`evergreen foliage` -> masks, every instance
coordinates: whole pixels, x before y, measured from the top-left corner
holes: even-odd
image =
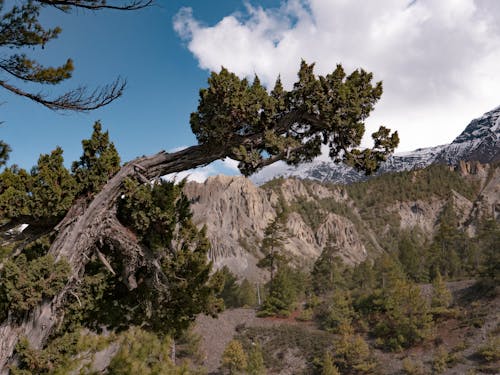
[[[288,316],[291,312],[293,305],[297,298],[297,286],[292,278],[292,271],[288,266],[283,266],[278,271],[275,277],[269,284],[269,291],[258,313],[259,316]]]
[[[108,131],[103,132],[101,123],[98,120],[93,127],[93,132],[90,139],[82,140],[83,154],[78,161],[73,162],[72,166],[72,170],[79,188],[79,193],[83,195],[96,194],[102,187],[120,168],[120,158],[114,145],[109,139]]]
[[[284,242],[285,238],[284,233],[284,216],[279,214],[273,221],[269,223],[264,232],[264,238],[262,242],[261,251],[264,255],[264,256],[256,265],[261,268],[266,268],[269,270],[272,284],[276,270],[283,264],[286,263],[286,258],[283,254]]]
[[[24,315],[40,303],[43,299],[52,297],[65,286],[70,270],[66,262],[62,261],[56,262],[51,255],[45,255],[29,261],[23,253],[17,257],[6,261],[3,267],[0,271],[0,319],[4,320],[8,314],[15,319],[22,319]]]
[[[318,321],[321,328],[331,332],[338,333],[339,331],[339,327],[343,324],[351,324],[355,314],[352,305],[351,297],[349,292],[344,290],[336,289],[324,298],[323,302],[314,309],[315,315],[315,319]]]
[[[321,372],[321,375],[340,375],[340,373],[338,369],[333,363],[332,358],[329,352],[325,352],[325,354],[323,360]]]
[[[344,288],[346,283],[344,278],[344,274],[346,271],[346,267],[338,255],[339,249],[331,245],[329,245],[323,249],[322,253],[314,263],[311,273],[311,281],[313,290],[316,295],[320,295],[333,290],[336,288]]]
[[[247,357],[244,351],[241,343],[237,340],[231,340],[226,347],[222,355],[221,363],[222,362],[221,367],[226,370],[228,374],[232,375],[242,373],[247,367]]]
[[[431,303],[431,307],[433,310],[433,314],[446,312],[452,301],[452,296],[450,291],[447,287],[440,273],[438,273],[432,283],[433,289]]]
[[[261,346],[257,343],[258,344],[253,344],[251,349],[248,355],[248,360],[246,372],[249,375],[266,375],[266,370],[263,357],[262,350]]]
[[[38,162],[37,166],[32,169],[31,173],[30,196],[29,207],[30,215],[37,224],[45,223],[48,226],[57,224],[73,203],[76,191],[76,184],[75,180],[70,174],[63,164],[63,150],[58,147],[48,155],[41,155]]]
[[[111,360],[107,373],[111,375],[129,375],[133,374],[150,375],[181,375],[195,373],[197,371],[189,371],[187,366],[175,366],[172,362],[170,358],[172,347],[172,342],[168,337],[158,338],[155,334],[144,331],[138,328],[132,328],[121,336],[119,349],[115,356]]]
[[[298,80],[291,91],[284,91],[279,77],[269,94],[256,76],[251,84],[245,79],[241,79],[223,67],[219,73],[212,73],[208,80],[209,88],[200,90],[199,110],[191,115],[191,128],[201,145],[208,145],[213,150],[229,149],[225,155],[239,161],[239,169],[246,176],[264,166],[280,159],[291,165],[310,160],[321,153],[321,144],[328,145],[330,157],[335,160],[344,160],[359,169],[372,173],[377,169],[380,162],[386,159],[388,153],[392,152],[399,142],[398,133],[390,134],[389,130],[383,127],[373,134],[374,148],[362,150],[357,149],[365,130],[364,122],[382,93],[382,83],[372,84],[372,74],[359,69],[348,75],[340,65],[330,74],[318,77],[314,76],[314,65],[302,61],[298,75]]]

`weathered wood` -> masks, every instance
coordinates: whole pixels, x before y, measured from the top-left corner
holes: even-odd
[[[161,152],[151,156],[138,158],[122,167],[118,173],[111,179],[86,207],[82,207],[82,201],[77,201],[64,218],[56,227],[57,235],[49,250],[56,260],[66,260],[71,268],[71,275],[64,289],[50,300],[45,300],[25,317],[22,322],[16,322],[10,315],[0,326],[0,374],[7,374],[9,365],[13,360],[13,352],[16,344],[21,336],[26,337],[33,348],[41,348],[51,332],[61,321],[63,315],[62,308],[65,298],[82,275],[91,253],[99,241],[107,241],[108,245],[127,249],[127,263],[124,268],[123,281],[129,289],[134,289],[137,285],[133,272],[137,265],[143,263],[145,255],[142,248],[138,245],[134,235],[120,224],[116,218],[116,202],[120,195],[124,178],[136,176],[138,171],[149,180],[161,175],[178,172],[207,164],[230,155],[231,147],[215,151],[204,145],[190,147],[175,153]]]

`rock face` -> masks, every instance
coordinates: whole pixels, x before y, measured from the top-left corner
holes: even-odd
[[[210,257],[217,269],[226,265],[239,276],[254,280],[262,279],[265,273],[256,267],[257,260],[262,257],[261,246],[266,227],[276,218],[280,199],[292,208],[297,201],[314,202],[326,198],[342,201],[347,201],[346,195],[339,188],[328,188],[320,184],[306,184],[298,179],[284,180],[278,189],[260,188],[244,177],[215,176],[207,179],[203,184],[192,182],[186,184],[184,191],[190,200],[193,213],[193,220],[199,227],[206,226],[207,234],[212,246]],[[366,259],[367,252],[354,225],[348,218],[325,211],[317,213],[321,219],[316,228],[312,228],[299,213],[291,211],[286,215],[285,230],[285,250],[297,265],[309,264],[317,258],[327,244],[334,244],[339,250],[339,256],[352,265]]]
[[[440,215],[445,204],[452,204],[462,227],[473,236],[478,218],[484,217],[500,219],[500,170],[497,166],[472,162],[462,162],[457,166],[442,169],[458,176],[475,189],[474,196],[452,190],[444,195],[430,192],[426,198],[408,198],[404,200],[389,199],[387,205],[372,208],[360,204],[349,196],[349,189],[341,185],[326,184],[292,178],[275,180],[260,187],[243,177],[214,176],[206,180],[203,184],[192,182],[186,184],[185,193],[191,201],[194,221],[199,227],[206,226],[208,237],[212,245],[210,257],[217,269],[226,265],[241,278],[245,277],[254,282],[267,279],[266,273],[255,265],[263,256],[261,248],[266,228],[285,207],[285,219],[282,231],[285,251],[297,266],[311,265],[327,245],[335,247],[340,257],[348,264],[356,264],[387,249],[387,242],[394,231],[418,228],[430,241],[438,225]],[[424,170],[407,174],[413,185],[420,179],[427,179]],[[393,218],[391,223],[382,222],[388,215]]]
[[[380,168],[378,175],[390,172],[396,172],[423,168],[433,163],[456,165],[461,161],[478,161],[482,163],[490,163],[500,161],[500,106],[478,118],[471,121],[465,129],[451,144],[419,149],[410,152],[396,154],[390,157]],[[322,156],[313,161],[296,167],[291,167],[281,163],[267,167],[251,178],[257,184],[261,184],[277,176],[289,177],[294,176],[301,178],[333,183],[346,184],[367,180],[365,175],[344,164],[336,164]]]

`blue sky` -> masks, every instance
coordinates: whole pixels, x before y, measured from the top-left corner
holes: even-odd
[[[81,152],[80,140],[90,135],[93,122],[99,119],[108,130],[124,161],[143,155],[190,145],[196,143],[189,126],[189,114],[196,109],[199,88],[204,87],[210,70],[217,70],[222,64],[241,76],[259,75],[264,83],[271,83],[279,73],[287,85],[292,85],[301,57],[317,63],[317,73],[325,74],[342,62],[348,71],[361,67],[374,72],[376,80],[384,80],[384,94],[367,124],[369,133],[381,124],[400,131],[401,151],[451,142],[465,127],[470,120],[499,105],[500,65],[500,2],[493,0],[456,0],[443,2],[430,0],[380,0],[376,2],[333,0],[228,0],[206,1],[158,0],[156,6],[136,12],[101,11],[97,12],[76,11],[69,15],[53,10],[43,11],[43,24],[61,26],[63,31],[59,38],[42,49],[29,50],[30,55],[47,64],[61,64],[69,57],[74,60],[76,68],[73,78],[62,85],[45,88],[55,93],[83,84],[93,87],[112,81],[118,76],[126,77],[128,86],[124,96],[107,107],[88,113],[55,113],[25,99],[0,91],[1,113],[0,137],[12,146],[11,162],[27,168],[35,164],[40,153],[47,153],[58,145],[64,149],[67,162],[77,159]],[[200,174],[222,170],[220,164]],[[234,165],[226,162],[226,172],[234,171]]]
[[[194,1],[170,0],[158,1],[156,6],[133,12],[103,11],[95,12],[77,11],[70,15],[51,10],[43,11],[43,25],[60,25],[63,30],[59,38],[47,44],[44,50],[38,49],[27,53],[46,64],[61,64],[69,57],[75,61],[75,71],[73,77],[62,85],[42,88],[48,92],[57,93],[84,83],[91,88],[112,81],[119,75],[127,79],[127,87],[124,96],[104,108],[88,113],[56,113],[26,99],[11,95],[4,91],[0,92],[1,112],[0,138],[10,144],[13,150],[9,161],[29,169],[35,163],[41,153],[46,153],[59,145],[64,149],[66,162],[77,159],[81,153],[81,140],[90,136],[94,121],[101,120],[103,127],[107,128],[124,161],[129,160],[137,156],[194,144],[195,139],[190,130],[189,114],[196,109],[199,89],[205,86],[209,71],[199,68],[196,60],[173,28],[173,18],[180,8],[190,5],[207,25],[215,23],[225,15],[244,9],[243,3],[235,0],[217,0],[217,6],[213,7],[214,2],[204,0]],[[277,5],[279,1],[262,1],[266,5]]]

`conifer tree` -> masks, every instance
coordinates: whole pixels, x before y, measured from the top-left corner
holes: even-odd
[[[114,145],[109,139],[109,135],[108,131],[103,132],[101,123],[98,120],[93,127],[93,132],[90,139],[82,141],[83,154],[78,161],[73,162],[72,170],[79,188],[79,194],[90,194],[98,192],[101,188],[120,168],[120,158]]]
[[[330,245],[323,249],[322,253],[315,262],[311,274],[313,291],[318,295],[319,295],[332,290],[337,287],[338,288],[345,287],[345,281],[342,272],[344,268],[342,261],[338,255],[338,248],[334,246]]]
[[[432,306],[434,312],[438,313],[446,311],[450,305],[452,301],[452,296],[450,291],[446,285],[440,273],[438,272],[432,284],[433,288],[431,303],[431,308]]]
[[[257,343],[258,344],[253,344],[249,354],[248,355],[248,362],[247,366],[246,373],[250,375],[265,375],[266,371],[261,346]]]
[[[247,367],[247,357],[240,342],[237,340],[231,340],[225,349],[222,355],[222,368],[227,370],[228,374],[232,375],[242,373]]]
[[[284,230],[283,221],[284,217],[282,215],[278,215],[266,228],[264,234],[264,238],[262,242],[261,250],[264,256],[257,264],[258,267],[268,269],[270,273],[271,283],[273,282],[276,270],[279,268],[280,264],[285,262],[285,258],[283,254],[285,236],[283,234]]]
[[[340,375],[340,373],[338,369],[333,363],[332,358],[329,352],[325,352],[323,359],[322,367],[321,372],[322,375]]]

